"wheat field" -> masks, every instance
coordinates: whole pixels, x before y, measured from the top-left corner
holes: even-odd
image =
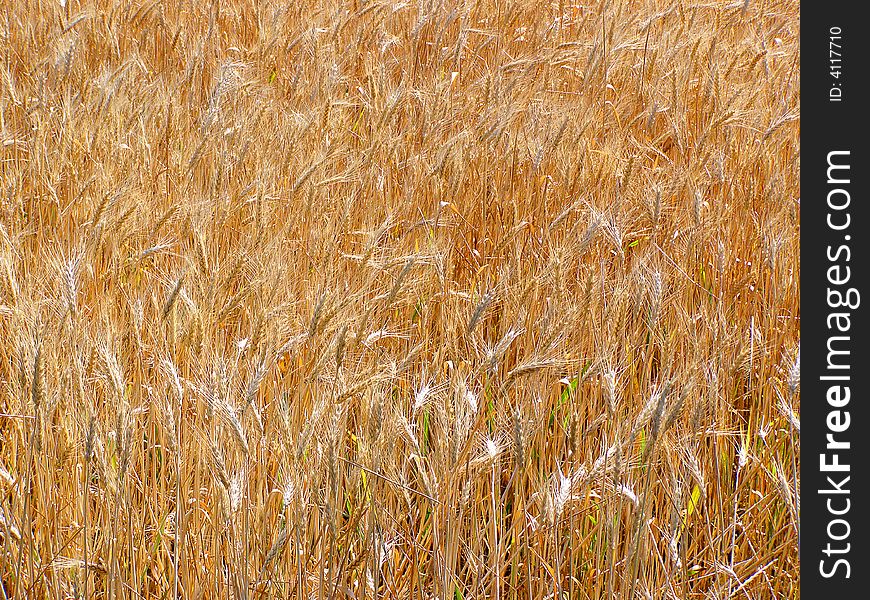
[[[0,71],[0,598],[382,599],[771,599],[799,597],[799,3],[795,1],[699,2],[644,0],[580,3],[521,0],[321,1],[1,0]]]

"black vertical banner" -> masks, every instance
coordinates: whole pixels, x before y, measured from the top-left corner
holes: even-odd
[[[867,482],[870,415],[867,409],[867,322],[868,238],[867,183],[868,173],[865,130],[868,98],[864,82],[869,35],[859,15],[864,4],[855,2],[804,2],[801,9],[801,266],[801,422],[801,589],[804,598],[867,598],[868,568]]]

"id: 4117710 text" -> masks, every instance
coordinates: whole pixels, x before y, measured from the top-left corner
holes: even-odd
[[[829,56],[828,60],[829,68],[829,74],[832,80],[828,95],[831,102],[838,102],[843,100],[843,83],[841,79],[842,73],[841,67],[843,59],[842,54],[842,28],[838,26],[832,26],[829,30]]]

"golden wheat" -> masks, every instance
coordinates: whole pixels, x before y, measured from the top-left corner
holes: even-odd
[[[796,1],[691,3],[648,0],[578,4],[516,0],[262,2],[6,1],[0,33],[0,598],[620,598],[797,598],[799,594],[799,7]]]

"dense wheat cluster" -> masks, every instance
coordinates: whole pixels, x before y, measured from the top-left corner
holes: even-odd
[[[4,0],[0,37],[0,598],[395,598],[400,599],[797,598],[799,509],[799,18],[797,1],[543,3],[531,0],[226,2]]]

